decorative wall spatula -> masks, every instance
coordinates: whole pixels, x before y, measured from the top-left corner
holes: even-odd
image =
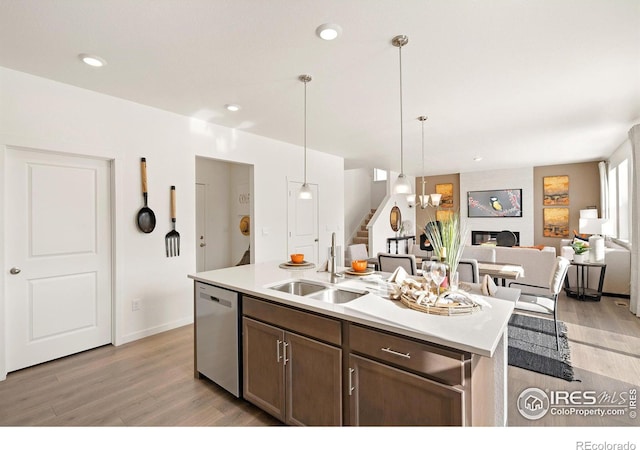
[[[175,227],[176,221],[176,197],[175,186],[171,186],[170,196],[171,202],[171,210],[172,230],[166,234],[165,238],[166,252],[167,257],[179,256],[180,252],[180,234],[176,231]]]

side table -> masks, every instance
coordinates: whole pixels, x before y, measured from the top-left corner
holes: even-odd
[[[572,288],[569,284],[568,277],[565,277],[564,284],[565,285],[564,290],[567,295],[582,300],[587,300],[600,301],[602,294],[603,283],[606,270],[606,263],[587,262],[579,263],[572,261],[571,265],[576,267],[576,286]],[[600,268],[600,275],[597,289],[588,288],[589,282],[589,269],[590,267]],[[586,269],[586,277],[585,274],[585,267]]]
[[[408,240],[412,240],[415,245],[415,235],[406,235],[408,236],[403,236],[387,238],[387,253],[391,253],[391,243],[395,241],[395,253],[398,254],[399,252],[399,241],[404,241],[405,253],[408,253]]]

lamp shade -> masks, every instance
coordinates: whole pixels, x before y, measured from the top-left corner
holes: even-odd
[[[596,219],[598,218],[598,214],[597,209],[591,208],[589,209],[584,209],[580,210],[580,219]]]
[[[405,175],[402,172],[398,177],[393,187],[393,194],[408,194],[412,193],[412,187],[409,181]]]
[[[305,200],[309,200],[313,198],[313,194],[310,187],[307,183],[304,183],[301,188],[299,192],[298,198],[301,199]]]
[[[598,235],[609,234],[609,219],[599,218],[579,218],[579,232],[582,234],[596,234]]]

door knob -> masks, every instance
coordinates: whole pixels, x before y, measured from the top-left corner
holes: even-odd
[[[199,243],[200,247],[205,247],[206,245],[206,243],[200,243],[200,245]]]
[[[21,271],[21,269],[17,267],[13,267],[10,269],[10,273],[14,275],[19,274]]]

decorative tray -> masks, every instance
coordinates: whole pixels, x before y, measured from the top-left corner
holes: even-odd
[[[402,294],[399,301],[411,309],[429,314],[449,316],[458,315],[471,314],[477,311],[481,310],[481,305],[475,303],[471,304],[463,304],[453,300],[452,303],[445,305],[439,305],[437,301],[435,304],[419,303],[413,297],[403,294]]]

